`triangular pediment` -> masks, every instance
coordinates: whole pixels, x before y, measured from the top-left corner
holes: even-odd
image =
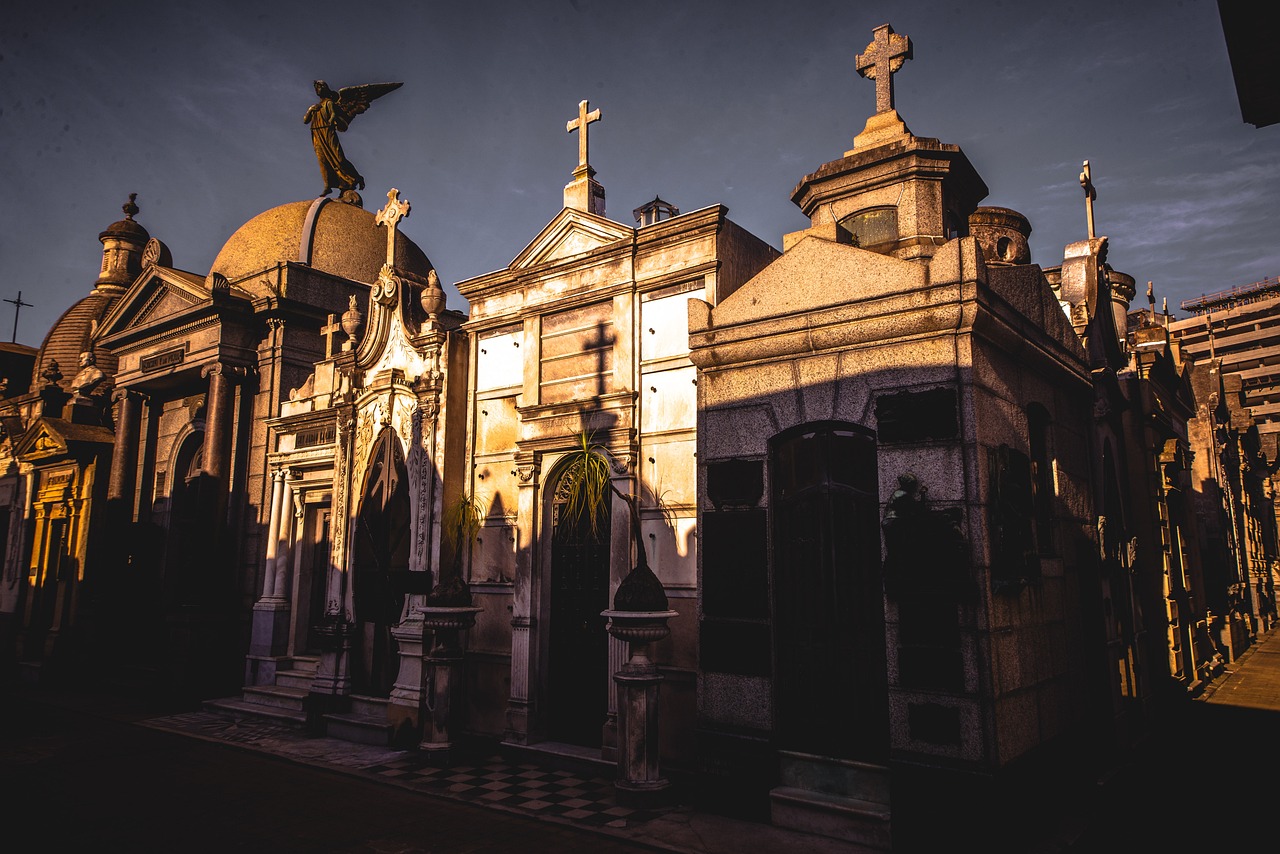
[[[817,310],[860,300],[870,299],[922,288],[927,281],[927,269],[924,265],[813,237],[806,237],[713,308],[714,324],[719,326]]]
[[[172,268],[153,266],[147,269],[118,301],[104,321],[100,335],[104,337],[128,329],[148,325],[164,318],[181,314],[209,300],[211,295],[206,287],[204,277]]]
[[[634,234],[634,230],[605,218],[574,209],[564,208],[516,257],[510,265],[510,269],[524,269],[581,255],[624,239],[630,239]]]
[[[67,438],[49,419],[40,419],[23,435],[14,448],[14,455],[24,462],[46,458],[66,455],[68,451]]]

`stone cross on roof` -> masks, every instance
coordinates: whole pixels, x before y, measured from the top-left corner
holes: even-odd
[[[582,100],[579,104],[579,113],[577,118],[568,121],[566,126],[567,132],[579,131],[579,159],[578,170],[588,166],[588,124],[601,120],[601,111],[598,109],[588,112],[588,100]]]
[[[861,76],[876,81],[876,113],[885,113],[895,109],[892,75],[900,70],[905,60],[912,58],[912,44],[907,36],[895,33],[889,23],[873,29],[873,39],[864,52],[856,56],[856,69]]]
[[[376,223],[380,225],[386,225],[388,229],[387,244],[387,266],[394,266],[395,256],[394,252],[395,244],[396,226],[399,221],[409,216],[411,208],[411,202],[398,198],[398,188],[393,188],[387,192],[388,201],[385,207],[376,214]]]
[[[328,316],[328,321],[326,325],[322,326],[320,331],[325,340],[325,359],[333,358],[333,336],[343,331],[336,314],[330,313]]]
[[[1083,169],[1079,177],[1079,181],[1085,193],[1088,231],[1088,238],[1096,238],[1093,203],[1096,198],[1096,190],[1091,181],[1090,163],[1086,159],[1083,163]]]

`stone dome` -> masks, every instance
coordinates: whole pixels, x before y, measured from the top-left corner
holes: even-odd
[[[258,214],[243,225],[226,241],[211,267],[210,276],[216,273],[256,296],[266,295],[266,288],[254,281],[242,281],[246,277],[285,262],[304,263],[315,269],[351,280],[373,284],[386,258],[386,228],[375,223],[375,215],[357,206],[325,198],[285,204]],[[420,248],[401,231],[397,231],[396,244],[397,267],[425,278],[433,266]]]
[[[108,351],[94,349],[92,339],[95,331],[117,299],[117,295],[95,292],[81,299],[68,308],[53,325],[42,343],[36,358],[30,391],[37,392],[47,382],[43,374],[55,360],[62,377],[57,383],[66,391],[71,391],[71,382],[80,370],[79,361],[81,353],[93,350],[98,368],[109,376],[115,376],[118,359]]]

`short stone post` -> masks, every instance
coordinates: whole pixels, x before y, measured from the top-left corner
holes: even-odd
[[[660,767],[659,712],[659,686],[663,678],[650,657],[651,644],[669,635],[668,619],[677,615],[675,611],[635,611],[607,610],[601,613],[608,619],[607,629],[610,634],[629,644],[629,660],[613,677],[618,689],[618,727],[616,795],[620,805],[641,806],[657,803],[665,798],[671,782],[662,775]]]
[[[426,671],[426,688],[423,699],[423,735],[419,749],[427,754],[432,764],[449,765],[455,752],[454,729],[461,721],[454,706],[462,695],[461,688],[463,653],[459,633],[472,627],[481,608],[475,607],[424,606],[420,609],[425,627],[433,632],[433,642],[425,657]]]

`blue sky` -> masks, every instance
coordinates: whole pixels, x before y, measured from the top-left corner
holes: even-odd
[[[658,195],[685,211],[723,202],[731,219],[773,245],[807,223],[788,198],[798,179],[846,151],[874,107],[874,84],[857,76],[853,62],[882,22],[912,38],[915,56],[895,78],[898,110],[913,133],[960,145],[991,189],[984,203],[1015,208],[1031,219],[1033,262],[1057,266],[1065,244],[1085,236],[1085,211],[1077,177],[1084,158],[1093,164],[1098,232],[1111,238],[1110,262],[1143,284],[1150,279],[1172,307],[1202,293],[1279,275],[1280,125],[1259,129],[1242,121],[1214,0],[1171,2],[951,3],[796,0],[792,2],[543,0],[457,3],[205,2],[196,7],[142,0],[125,5],[50,1],[9,11],[0,30],[0,147],[10,175],[6,203],[0,206],[0,298],[24,297],[17,340],[37,346],[57,316],[92,287],[101,258],[97,234],[117,218],[129,192],[138,192],[139,222],[171,248],[175,266],[203,274],[234,229],[263,209],[317,195],[322,184],[302,115],[314,99],[311,81],[321,77],[335,87],[392,80],[405,83],[356,119],[341,141],[367,181],[366,207],[374,211],[393,185],[414,205],[402,227],[432,258],[455,308],[467,309],[451,283],[505,266],[558,211],[577,156],[576,138],[563,130],[584,97],[604,115],[591,129],[591,162],[607,192],[607,215],[631,226],[631,210]],[[0,329],[12,332],[12,306],[0,303]]]

